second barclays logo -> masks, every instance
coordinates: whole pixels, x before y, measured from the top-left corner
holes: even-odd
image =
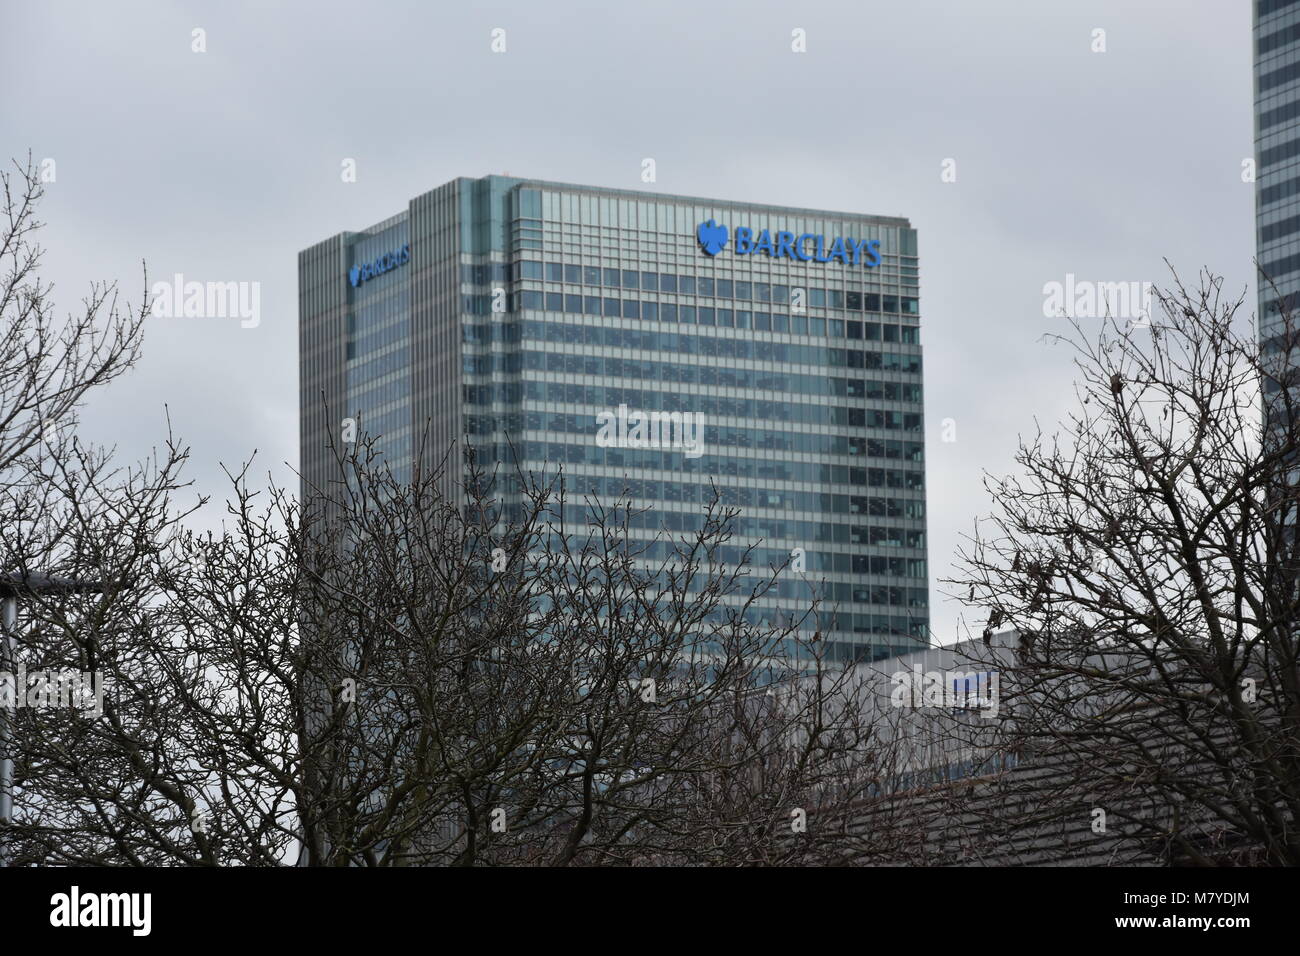
[[[410,256],[410,247],[408,243],[399,249],[383,255],[370,262],[364,263],[354,266],[349,269],[348,275],[351,286],[355,288],[364,282],[394,269],[409,262]]]
[[[779,231],[773,236],[768,229],[760,230],[757,235],[749,227],[737,227],[730,238],[728,227],[710,219],[699,224],[696,233],[701,248],[708,256],[717,256],[732,238],[734,255],[765,253],[774,258],[786,257],[800,261],[825,263],[835,260],[847,265],[860,265],[873,269],[881,264],[880,240],[859,240],[837,236],[828,246],[823,235],[806,233],[798,236],[789,231]]]

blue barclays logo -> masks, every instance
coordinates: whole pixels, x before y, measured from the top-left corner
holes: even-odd
[[[773,258],[786,257],[800,261],[824,263],[838,261],[846,265],[860,265],[873,269],[881,264],[880,240],[857,240],[850,238],[836,237],[828,247],[824,236],[807,233],[797,236],[787,231],[778,231],[774,238],[767,229],[762,229],[756,237],[750,227],[735,227],[733,239],[733,251],[736,256],[763,253]],[[728,243],[728,228],[711,219],[697,226],[697,237],[704,252],[711,256],[717,255]],[[810,242],[814,245],[811,252],[808,247]]]
[[[726,226],[719,226],[714,219],[699,224],[697,228],[697,237],[704,251],[711,256],[718,254],[725,246],[728,240],[728,230]]]
[[[399,249],[381,256],[371,262],[350,267],[348,274],[351,285],[355,288],[365,281],[376,277],[409,262],[410,256],[410,247],[408,243]]]

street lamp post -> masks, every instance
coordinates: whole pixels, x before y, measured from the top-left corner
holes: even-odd
[[[0,575],[0,671],[9,675],[14,682],[14,701],[0,708],[0,868],[9,866],[9,838],[13,815],[13,780],[14,776],[10,711],[17,704],[17,694],[25,690],[17,687],[14,668],[15,652],[15,635],[18,597],[52,593],[94,593],[103,591],[103,582],[79,579],[58,577],[38,573],[30,574],[11,572]]]

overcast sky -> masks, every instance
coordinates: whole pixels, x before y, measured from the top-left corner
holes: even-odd
[[[257,449],[260,470],[288,481],[297,461],[296,252],[343,229],[358,229],[402,210],[408,199],[456,177],[500,173],[594,185],[908,217],[919,232],[926,403],[932,617],[938,641],[957,638],[961,608],[941,593],[959,538],[989,506],[980,476],[1010,471],[1018,435],[1057,421],[1072,401],[1068,357],[1040,340],[1062,323],[1043,316],[1043,284],[1065,279],[1164,281],[1163,256],[1189,276],[1205,265],[1225,276],[1230,290],[1247,290],[1254,248],[1253,187],[1242,182],[1241,161],[1252,154],[1250,11],[1248,0],[852,2],[455,3],[5,3],[0,31],[0,154],[56,161],[44,206],[46,270],[64,310],[75,307],[91,279],[117,278],[138,302],[141,258],[152,275],[261,283],[261,325],[243,329],[237,319],[157,319],[138,370],[96,397],[83,432],[139,457],[165,434],[164,404],[194,452],[190,474],[202,492],[224,495],[220,463],[237,464]],[[642,158],[656,159],[658,183],[641,183]],[[355,158],[358,182],[341,182],[340,163]],[[506,30],[506,53],[490,51],[491,30]],[[791,52],[793,29],[806,30],[807,53]],[[956,160],[957,182],[941,181],[944,159]],[[957,441],[940,441],[945,418],[955,419]],[[194,28],[206,31],[206,53],[192,52]],[[1104,29],[1105,52],[1093,52],[1095,29]]]

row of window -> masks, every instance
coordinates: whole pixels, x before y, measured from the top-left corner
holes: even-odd
[[[797,576],[791,577],[788,573],[765,592],[763,603],[770,609],[765,612],[770,616],[773,612],[768,597],[807,607],[815,593],[823,602],[822,614],[829,624],[833,606],[840,605],[840,619],[843,621],[844,605],[871,604],[925,609],[929,605],[926,590],[902,585],[875,584],[823,581],[809,582]]]
[[[805,552],[806,574],[805,579],[816,583],[818,574],[876,575],[900,578],[926,578],[926,560],[922,558],[896,557],[827,551],[812,549]],[[786,566],[790,560],[790,550],[756,546],[749,554],[750,568],[761,569]],[[719,546],[714,553],[714,560],[738,567],[746,549],[741,546]],[[650,560],[669,560],[673,553],[673,543],[668,540],[648,544],[646,558]],[[808,593],[806,584],[795,597],[806,597]]]
[[[734,279],[589,266],[523,260],[517,263],[517,278],[635,290],[674,293],[780,304],[794,303],[803,295],[809,305],[863,311],[878,311],[880,294]],[[916,267],[903,267],[903,275],[917,275]],[[474,271],[482,267],[471,266],[466,268]]]
[[[1291,178],[1279,184],[1265,188],[1260,191],[1260,199],[1261,205],[1266,205],[1284,200],[1300,193],[1300,178]],[[1300,108],[1300,98],[1293,104]]]
[[[523,292],[512,310],[522,309],[573,314],[598,315],[674,323],[692,324],[820,336],[826,335],[829,327],[832,336],[842,334],[843,322],[831,320],[830,325],[821,317],[741,310],[624,299],[585,297],[547,293]],[[488,314],[482,310],[484,303],[477,303],[478,314]]]
[[[800,588],[791,596],[797,598],[809,597],[808,583],[817,588],[819,574],[874,575],[898,578],[926,579],[927,559],[921,558],[838,552],[811,549],[806,551],[804,577],[799,579]],[[710,553],[714,562],[738,568],[748,551],[748,566],[763,574],[768,569],[788,566],[791,556],[789,549],[755,547],[751,550],[741,545],[719,545]],[[631,541],[628,546],[646,560],[652,562],[671,561],[678,552],[679,545],[673,540],[660,538],[659,540]],[[705,585],[704,575],[696,575],[691,582],[682,586],[688,591],[697,591]],[[571,548],[581,550],[586,535],[574,535],[570,539]],[[557,548],[560,543],[558,534],[548,535],[552,547]],[[823,613],[832,613],[830,608],[823,608]]]
[[[1300,100],[1293,99],[1279,106],[1261,113],[1259,119],[1259,133],[1262,134],[1273,127],[1292,121],[1300,117]]]
[[[730,398],[726,395],[686,394],[679,392],[656,392],[650,389],[630,389],[609,385],[582,385],[575,382],[529,379],[522,382],[487,382],[481,385],[463,385],[460,390],[466,405],[518,405],[524,397],[530,402],[563,402],[569,405],[595,405],[610,409],[622,405],[654,411],[698,411],[706,415],[728,415],[756,420],[793,421],[813,425],[851,425],[855,428],[867,427],[864,408],[833,405],[812,405],[806,402],[780,402],[755,398]],[[877,381],[873,379],[866,382],[866,398],[887,402],[920,402],[920,386],[905,382]]]
[[[345,356],[347,361],[364,358],[398,343],[407,341],[409,334],[407,321],[388,325],[377,329],[369,334],[352,339],[347,339],[345,347]]]
[[[407,338],[409,326],[410,303],[409,290],[403,288],[391,294],[382,296],[356,306],[346,317],[346,357],[350,360]]]
[[[728,417],[755,422],[771,419],[786,423],[867,428],[870,418],[865,408],[767,402],[723,397],[644,392],[595,386],[564,386],[560,383],[545,383],[571,389],[567,397],[552,399],[558,403],[580,404],[608,409],[622,405],[651,413],[696,412],[711,420]],[[529,410],[495,415],[470,415],[465,417],[465,432],[471,435],[490,435],[495,432],[512,434],[524,429],[544,430],[546,412]],[[870,457],[885,457],[919,462],[923,460],[923,442],[866,437],[866,454]],[[759,409],[769,414],[737,414],[741,408]],[[566,394],[556,387],[555,395]]]
[[[923,615],[918,616],[853,615],[841,614],[836,618],[830,611],[823,611],[820,616],[824,620],[816,627],[823,635],[847,632],[895,639],[909,638],[915,641],[924,641],[929,639],[928,619]],[[890,643],[858,641],[826,641],[827,650],[824,660],[831,663],[874,661],[915,651],[924,646],[916,643]],[[791,655],[809,658],[808,648],[794,645],[787,649]],[[874,783],[869,791],[879,789]]]
[[[554,321],[525,320],[508,322],[477,323],[467,322],[462,325],[462,341],[479,346],[494,343],[514,345],[525,339],[570,344],[580,344],[645,351],[668,351],[672,353],[817,365],[828,363],[832,349],[819,345],[789,344],[745,337],[722,337],[704,332],[671,331],[643,327],[622,328],[615,326]],[[837,338],[911,345],[919,345],[919,328],[888,323],[831,320],[832,335]],[[807,331],[800,316],[792,316],[794,331]],[[824,329],[824,322],[818,318],[819,326]]]
[[[847,582],[819,582],[815,587],[816,593],[823,598],[825,613],[829,613],[830,606],[856,603],[903,606],[921,609],[928,607],[928,596],[925,589],[894,585],[855,584]],[[810,596],[809,587],[804,581],[787,578],[778,581],[774,589],[776,597],[794,600],[807,600]]]
[[[1295,253],[1265,262],[1259,266],[1264,275],[1275,282],[1294,272],[1300,271],[1300,253]]]
[[[367,433],[376,438],[382,437],[381,450],[394,459],[402,457],[398,454],[399,448],[409,450],[411,427],[411,411],[409,405],[402,405],[377,413],[371,409],[379,406],[364,407],[353,402],[349,402],[349,415],[355,418],[358,434]]]
[[[1262,56],[1280,48],[1296,42],[1300,39],[1300,23],[1295,23],[1274,32],[1261,36],[1257,43],[1257,55]]]
[[[867,545],[872,547],[921,549],[925,547],[925,530],[873,525],[851,525],[741,515],[734,518],[729,526],[734,533],[755,541],[784,541],[802,547],[819,544]],[[697,532],[703,529],[708,516],[701,511],[679,511],[640,509],[630,512],[624,508],[608,515],[610,523],[636,530],[680,532]]]
[[[595,345],[642,350],[663,350],[677,353],[820,364],[827,353],[822,346],[789,345],[750,338],[722,337],[707,333],[669,331],[643,327],[620,328],[615,326],[566,322],[549,319],[482,323],[465,321],[462,326],[463,341],[477,345],[496,343],[510,345],[519,343],[525,337],[541,341]],[[831,320],[831,335],[848,339],[919,345],[919,328],[871,321]],[[791,331],[806,332],[809,328],[800,324],[802,316],[791,316]],[[817,318],[819,333],[824,335],[826,326],[823,320]]]
[[[523,368],[527,370],[684,384],[710,385],[742,389],[749,388],[788,393],[866,398],[865,380],[827,375],[804,375],[712,365],[698,365],[551,352],[547,353],[529,351],[522,353]],[[914,374],[921,373],[920,355],[872,352],[872,367],[884,371]]]
[[[708,416],[744,418],[753,421],[769,421],[865,428],[865,410],[861,405],[849,406],[780,401],[667,391],[581,384],[553,381],[529,380],[524,394],[530,401],[575,404],[612,408],[620,405],[652,411],[697,411]],[[868,380],[866,398],[872,400],[920,403],[922,386],[917,384]],[[466,403],[478,404],[466,393]],[[469,390],[478,386],[462,386]]]
[[[357,362],[346,369],[348,388],[359,388],[370,382],[383,376],[408,369],[410,362],[410,344],[404,344],[373,358],[362,356],[363,360]],[[353,360],[352,348],[355,343],[348,343],[348,358]]]
[[[867,437],[823,434],[805,431],[788,431],[716,425],[703,422],[703,441],[710,446],[773,450],[810,454],[867,457]],[[594,436],[599,427],[594,415],[559,412],[528,412],[523,422],[527,430],[563,434]],[[866,427],[884,430],[921,431],[921,415],[917,413],[866,409]]]
[[[1262,226],[1260,232],[1260,241],[1267,243],[1282,238],[1300,231],[1300,214]]]
[[[1257,92],[1261,95],[1268,91],[1292,82],[1300,77],[1300,62],[1294,62],[1258,75]]]
[[[372,411],[395,402],[409,402],[411,393],[409,377],[403,376],[392,381],[374,380],[365,384],[354,385],[349,383],[347,393],[349,407],[363,407]]]
[[[718,325],[765,330],[788,331],[792,329],[772,324],[784,322],[785,316],[797,317],[804,314],[798,306],[792,303],[790,313],[709,305],[692,305],[664,302],[525,290],[508,297],[509,312],[528,310],[633,318],[713,325],[716,310]],[[866,311],[913,316],[919,315],[919,300],[914,297],[887,294],[882,296],[873,293],[867,296],[873,300],[872,307]],[[492,298],[488,296],[467,296],[464,301],[465,311],[472,314],[485,315],[492,313]],[[803,306],[820,309],[827,307],[822,303],[807,301]]]
[[[654,500],[699,505],[708,504],[716,490],[720,503],[725,506],[752,507],[895,518],[925,519],[925,499],[834,494],[823,492],[808,492],[736,485],[720,485],[624,476],[566,475],[565,484],[570,491],[600,499],[607,504],[628,497],[635,503]],[[505,494],[522,494],[517,478],[512,473],[501,477],[497,487]]]
[[[1300,0],[1256,0],[1256,16],[1261,19],[1268,15],[1281,11],[1294,5],[1300,1]]]
[[[1268,167],[1293,158],[1300,154],[1300,139],[1292,139],[1270,148],[1260,151],[1259,166],[1262,174]]]
[[[808,482],[920,492],[924,490],[924,472],[920,470],[852,466],[822,462],[775,460],[769,457],[739,457],[706,453],[701,459],[686,458],[681,451],[646,449],[622,449],[529,440],[511,445],[504,442],[484,444],[484,449],[494,455],[493,459],[508,462],[522,456],[540,465],[586,464],[608,468],[634,468],[686,473],[707,474],[764,481]]]
[[[882,293],[711,277],[523,260],[514,264],[510,280],[538,280],[590,286],[702,296],[777,304],[797,304],[801,298],[806,305],[858,311],[882,311]],[[462,265],[462,279],[469,284],[483,286],[503,281],[507,268],[504,264],[495,263],[487,265]],[[915,266],[902,266],[901,275],[914,277],[919,274]]]

